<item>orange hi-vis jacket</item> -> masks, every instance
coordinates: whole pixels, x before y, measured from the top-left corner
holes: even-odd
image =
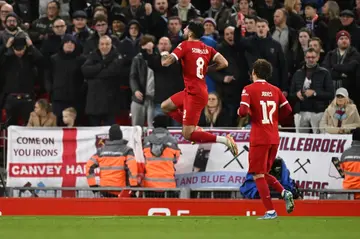
[[[138,185],[137,176],[137,162],[134,155],[133,149],[127,146],[127,140],[115,140],[113,141],[106,141],[104,146],[94,155],[87,161],[86,168],[86,174],[89,186],[97,185],[95,178],[95,174],[94,169],[99,168],[100,170],[100,186],[105,187],[117,187],[136,186]]]
[[[156,128],[151,135],[144,138],[144,145],[143,149],[145,160],[145,177],[143,181],[144,187],[153,188],[176,188],[175,173],[175,165],[179,158],[180,154],[180,150],[178,147],[176,139],[170,135],[169,131],[163,128]]]
[[[353,141],[351,146],[349,149],[345,150],[341,156],[340,165],[342,169],[344,172],[345,177],[343,181],[343,188],[346,189],[360,189],[360,141]],[[358,193],[354,195],[356,199],[360,199],[360,194]]]

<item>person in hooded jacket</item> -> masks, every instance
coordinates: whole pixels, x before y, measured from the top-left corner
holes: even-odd
[[[81,109],[79,102],[83,102],[83,100],[78,98],[81,97],[81,89],[84,82],[84,78],[81,71],[81,67],[85,61],[85,57],[80,55],[75,37],[69,34],[65,34],[61,43],[61,47],[56,54],[51,57],[50,67],[45,74],[45,80],[47,91],[51,96],[53,112],[57,117],[58,124],[62,126],[62,111],[69,107],[77,108],[78,114]]]
[[[130,109],[131,99],[132,93],[130,89],[129,81],[130,73],[132,62],[135,56],[140,52],[140,48],[139,43],[142,35],[140,31],[141,26],[140,26],[139,22],[135,20],[131,20],[128,24],[124,34],[123,35],[124,39],[120,41],[119,52],[123,59],[123,73],[120,78],[121,92],[121,109]]]

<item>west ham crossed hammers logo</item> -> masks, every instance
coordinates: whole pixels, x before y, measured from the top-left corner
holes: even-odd
[[[303,163],[301,163],[299,158],[297,158],[294,163],[298,163],[299,167],[292,173],[295,173],[301,169],[307,174],[308,173],[304,166],[308,164],[311,164],[311,161],[308,159],[306,159],[306,162],[302,164]]]
[[[249,152],[249,150],[248,146],[244,145],[246,146],[243,146],[243,150],[231,160],[223,167],[224,169],[228,166],[234,161],[236,160],[239,165],[243,170],[244,168],[238,157],[246,151]],[[228,151],[227,149],[225,152]]]

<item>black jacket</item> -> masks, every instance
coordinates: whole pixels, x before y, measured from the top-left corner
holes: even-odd
[[[90,54],[98,49],[99,39],[100,38],[98,33],[96,32],[94,32],[87,40],[84,45],[83,52],[84,55],[86,56]],[[112,45],[118,50],[120,46],[120,42],[118,38],[115,36],[108,34],[112,41]]]
[[[191,6],[188,12],[187,17],[187,21],[183,21],[182,24],[182,29],[184,29],[190,21],[195,19],[200,16],[200,11],[197,9],[192,5]],[[173,16],[178,16],[178,4],[177,4],[171,8],[170,11],[170,15]]]
[[[33,46],[27,48],[24,55],[20,58],[16,56],[12,49],[8,49],[3,45],[0,50],[0,67],[1,71],[0,73],[1,77],[0,78],[3,82],[1,89],[2,92],[6,94],[13,93],[23,93],[32,94],[34,91],[34,87],[37,76],[37,67],[43,67],[44,63],[43,61],[43,57],[40,51]]]
[[[163,67],[161,64],[161,55],[155,53],[151,55],[143,54],[148,63],[148,67],[154,71],[155,85],[155,89],[154,104],[161,104],[165,100],[174,94],[184,89],[184,84],[182,74],[182,68],[181,63],[177,62],[167,67]]]
[[[222,109],[217,117],[216,121],[215,122],[212,126],[215,127],[231,127],[233,126],[231,121],[233,120],[229,117],[225,108],[222,108]],[[205,115],[204,110],[203,110],[200,117],[198,125],[202,127],[209,127],[211,126],[211,122],[208,122],[206,119]]]
[[[142,104],[143,104],[145,99],[146,99],[146,92],[148,67],[147,63],[144,58],[142,53],[140,53],[136,56],[135,56],[132,62],[130,74],[130,87],[133,93],[132,100],[137,103]],[[142,101],[140,101],[136,96],[135,98],[135,93],[136,91],[140,91],[143,95],[144,96]]]
[[[81,94],[81,89],[84,82],[84,78],[82,73],[81,68],[85,61],[85,56],[77,56],[76,50],[75,52],[66,55],[62,49],[56,54],[51,57],[51,64],[50,69],[46,71],[45,77],[45,81],[47,86],[47,90],[50,94],[53,101],[58,101],[73,102],[77,100]]]
[[[260,38],[256,35],[248,37],[242,37],[240,32],[240,28],[236,28],[234,34],[234,38],[235,46],[240,53],[245,51],[248,65],[250,69],[249,70],[251,73],[253,64],[257,59],[261,58],[265,59],[271,63],[273,68],[273,74],[271,78],[266,80],[270,83],[278,87],[283,91],[288,91],[289,87],[288,76],[288,66],[280,43],[276,41],[269,35],[265,38]]]
[[[120,88],[119,81],[119,77],[122,72],[122,61],[121,57],[113,47],[110,52],[104,60],[99,50],[95,51],[88,56],[86,61],[82,67],[82,72],[88,84],[87,100],[85,112],[89,115],[96,115],[115,114],[118,106],[117,103],[117,98],[119,94]]]
[[[317,113],[324,112],[327,107],[329,103],[334,97],[334,89],[332,80],[331,75],[328,70],[320,66],[316,66],[316,68],[312,75],[312,82],[310,88],[316,92],[316,96],[314,96],[307,98],[303,95],[304,99],[304,103],[311,104],[313,111]],[[289,95],[290,99],[294,101],[295,103],[293,110],[294,113],[299,113],[302,102],[296,95],[298,91],[302,91],[303,87],[304,81],[306,77],[305,66],[294,73],[293,77]]]

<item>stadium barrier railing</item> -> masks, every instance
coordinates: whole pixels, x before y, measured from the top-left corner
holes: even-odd
[[[83,187],[82,188],[78,187],[12,187],[8,189],[8,197],[37,197],[58,198],[62,198],[61,193],[64,191],[71,191],[75,192],[75,197],[84,198],[97,198],[104,197],[101,192],[118,191],[127,190],[132,192],[134,198],[173,198],[188,199],[192,198],[201,199],[243,199],[238,188],[193,188],[142,188],[138,187],[132,188],[104,187],[91,188]],[[332,189],[300,189],[300,192],[313,192],[318,194],[320,199],[324,200],[331,199],[354,200],[354,193],[360,193],[360,189],[356,190]],[[342,197],[334,197],[334,195],[342,195]]]

